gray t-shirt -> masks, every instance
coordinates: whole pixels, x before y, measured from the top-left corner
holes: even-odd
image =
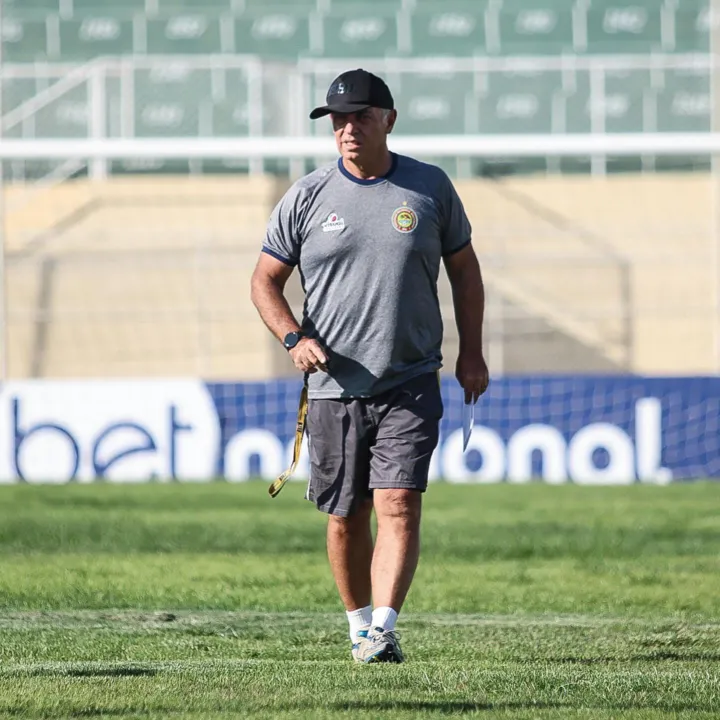
[[[439,369],[442,363],[441,348],[443,328],[437,293],[437,281],[442,258],[462,249],[471,242],[471,228],[460,199],[447,175],[440,168],[395,153],[389,174],[376,180],[359,180],[348,173],[340,161],[314,171],[293,184],[272,212],[262,250],[289,265],[298,266],[305,295],[302,328],[322,344],[329,356],[328,374],[319,371],[309,376],[310,398],[370,397],[385,391],[417,375]]]

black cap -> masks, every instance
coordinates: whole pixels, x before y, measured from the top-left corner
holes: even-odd
[[[327,93],[325,106],[315,108],[310,114],[310,119],[316,119],[327,115],[333,112],[342,113],[352,113],[368,107],[376,107],[384,109],[394,109],[394,101],[389,89],[385,82],[379,77],[367,71],[360,69],[356,69],[341,74],[333,81]]]

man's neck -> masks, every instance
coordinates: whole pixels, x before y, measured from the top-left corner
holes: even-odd
[[[392,165],[392,157],[389,150],[385,148],[384,152],[373,158],[365,158],[352,161],[342,157],[342,163],[347,172],[360,179],[367,180],[371,180],[381,178],[388,174]]]

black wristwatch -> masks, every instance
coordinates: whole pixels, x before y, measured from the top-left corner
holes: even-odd
[[[283,344],[286,349],[290,350],[295,347],[298,343],[305,335],[302,331],[295,331],[289,333],[284,337]]]

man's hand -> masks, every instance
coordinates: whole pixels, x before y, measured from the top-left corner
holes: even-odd
[[[485,392],[489,383],[489,374],[487,365],[481,352],[477,352],[461,351],[458,357],[456,367],[456,377],[459,383],[465,392],[465,402],[474,404],[477,400],[479,396]]]
[[[316,340],[309,338],[302,338],[295,347],[288,351],[295,365],[300,370],[311,374],[321,370],[327,373],[327,357],[325,352],[321,346]]]

